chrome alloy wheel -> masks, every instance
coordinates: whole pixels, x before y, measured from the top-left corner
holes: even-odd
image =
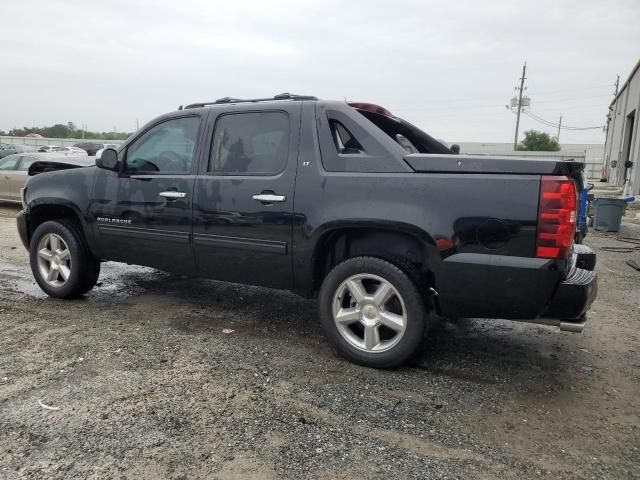
[[[54,233],[50,233],[43,236],[38,244],[37,255],[37,261],[39,270],[42,277],[48,285],[55,287],[61,287],[66,283],[71,273],[71,259],[70,252],[66,243],[60,236]]]
[[[378,353],[386,351],[398,344],[404,334],[407,324],[407,314],[404,302],[399,293],[393,285],[381,277],[371,274],[357,274],[348,278],[338,286],[333,299],[333,319],[342,337],[351,345],[360,350],[371,353]]]

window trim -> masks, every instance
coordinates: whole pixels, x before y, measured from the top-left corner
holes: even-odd
[[[120,166],[118,170],[118,176],[126,178],[149,176],[156,176],[160,177],[167,176],[185,176],[194,175],[197,170],[197,166],[199,162],[200,146],[200,140],[204,123],[202,116],[198,114],[188,114],[165,118],[145,128],[142,132],[125,145],[122,152],[123,156],[122,160],[119,160]],[[192,161],[190,170],[183,172],[132,172],[126,170],[129,151],[130,147],[134,144],[149,132],[155,128],[163,124],[171,121],[184,119],[186,118],[194,118],[198,119],[199,123],[195,141]]]
[[[213,126],[207,148],[207,153],[204,164],[204,171],[200,174],[212,177],[229,177],[242,178],[247,177],[274,178],[280,176],[286,171],[292,148],[291,142],[293,138],[292,118],[288,111],[281,109],[266,109],[254,110],[247,110],[223,112],[216,116]],[[286,160],[283,165],[282,169],[274,173],[254,173],[248,172],[238,173],[216,172],[210,170],[213,150],[213,144],[217,127],[219,122],[223,117],[232,115],[253,114],[257,113],[280,113],[285,115],[288,121],[288,130],[287,151]]]
[[[404,149],[393,140],[386,135],[380,135],[380,129],[370,122],[363,122],[361,114],[351,107],[341,102],[326,102],[317,106],[316,115],[316,130],[323,171],[340,173],[347,172],[356,172],[364,174],[373,173],[391,173],[411,171],[409,166],[404,162],[403,158],[406,153]],[[330,125],[330,120],[336,120],[344,125],[345,127],[363,147],[363,151],[359,153],[338,153]]]

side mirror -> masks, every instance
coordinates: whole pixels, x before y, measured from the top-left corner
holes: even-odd
[[[115,170],[118,164],[118,154],[116,150],[112,148],[106,148],[101,151],[97,152],[96,157],[95,163],[97,167],[109,170]]]
[[[459,154],[460,152],[460,145],[456,144],[452,144],[450,148],[451,152],[454,154]]]

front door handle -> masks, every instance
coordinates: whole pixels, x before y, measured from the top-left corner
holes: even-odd
[[[283,195],[279,195],[271,193],[263,193],[259,194],[253,195],[252,199],[265,203],[284,202],[287,198]]]
[[[165,191],[159,193],[159,196],[161,196],[165,198],[173,200],[174,199],[179,199],[186,198],[187,194],[183,192],[173,191]]]

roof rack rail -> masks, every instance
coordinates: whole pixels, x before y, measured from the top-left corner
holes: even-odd
[[[184,109],[197,108],[211,105],[237,103],[246,103],[270,101],[287,100],[297,101],[310,100],[315,101],[319,99],[315,96],[299,95],[288,93],[281,93],[273,97],[252,99],[241,99],[229,97],[224,97],[211,102],[203,102],[190,104],[184,107]]]

